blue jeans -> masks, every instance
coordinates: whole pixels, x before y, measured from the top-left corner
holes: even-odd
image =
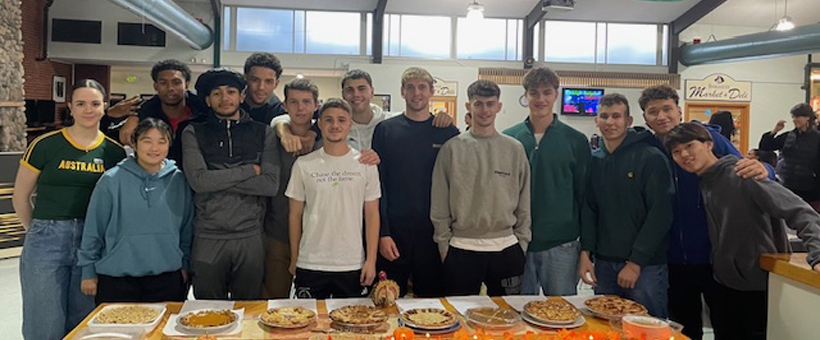
[[[615,295],[638,302],[646,307],[651,315],[660,318],[668,318],[668,313],[667,309],[668,301],[667,291],[669,286],[668,281],[668,269],[667,265],[649,265],[641,268],[641,272],[634,289],[625,289],[620,287],[617,282],[617,278],[620,271],[626,266],[626,262],[613,262],[596,259],[595,264],[595,273],[597,280],[596,294]]]
[[[23,308],[23,335],[26,340],[60,340],[84,319],[95,308],[94,297],[83,295],[80,288],[81,282],[81,271],[77,265],[77,252],[81,241],[83,226],[83,219],[65,220],[43,220],[35,219],[27,232],[20,260],[20,274]]]
[[[574,240],[546,250],[534,252],[527,252],[522,288],[522,295],[538,295],[542,289],[545,296],[563,296],[576,294],[579,280],[578,274],[578,265],[580,250],[580,241]]]

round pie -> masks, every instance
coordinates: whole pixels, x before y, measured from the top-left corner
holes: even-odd
[[[594,315],[607,319],[617,319],[625,315],[629,314],[646,315],[648,311],[644,306],[636,302],[616,296],[608,296],[595,297],[584,302],[586,306]]]
[[[331,320],[340,324],[359,326],[370,326],[382,324],[389,318],[383,311],[375,307],[369,306],[357,305],[355,306],[347,306],[336,309],[330,312],[329,316]]]
[[[316,313],[309,309],[299,306],[294,306],[292,307],[285,307],[269,309],[259,317],[262,323],[269,326],[283,328],[298,328],[307,326],[315,319]]]
[[[182,325],[191,328],[199,328],[201,329],[217,327],[228,325],[234,322],[238,319],[237,315],[232,311],[228,310],[201,310],[203,311],[192,312],[179,317],[178,322]]]
[[[419,308],[405,311],[401,316],[405,324],[411,327],[426,329],[442,329],[452,327],[457,321],[456,317],[451,313],[443,309],[431,308]]]
[[[526,313],[537,321],[548,323],[561,324],[567,324],[575,322],[581,314],[577,308],[562,298],[558,297],[550,297],[542,301],[531,301],[524,306],[524,310]]]

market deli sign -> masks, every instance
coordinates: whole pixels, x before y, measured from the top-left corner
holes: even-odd
[[[702,80],[685,80],[685,86],[686,90],[685,99],[691,101],[718,101],[741,102],[747,102],[751,101],[751,94],[752,82],[736,81],[726,74],[713,74]]]

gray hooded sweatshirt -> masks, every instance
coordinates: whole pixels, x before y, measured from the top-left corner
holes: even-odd
[[[719,159],[717,163],[700,175],[700,186],[707,214],[709,232],[712,245],[712,260],[714,275],[718,282],[733,289],[744,291],[764,291],[767,287],[767,274],[759,265],[759,255],[763,253],[787,253],[791,251],[785,231],[786,226],[797,231],[797,235],[803,240],[809,252],[807,259],[812,266],[820,261],[820,216],[802,199],[778,183],[767,179],[761,181],[739,177],[734,168],[738,160],[736,156],[728,155]]]

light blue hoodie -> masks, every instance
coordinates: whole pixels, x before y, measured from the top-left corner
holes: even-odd
[[[82,279],[94,278],[99,274],[117,277],[130,276],[135,277],[155,275],[182,269],[188,270],[192,243],[192,224],[194,213],[192,194],[185,177],[172,160],[165,160],[164,166],[157,174],[150,174],[140,166],[133,157],[129,157],[102,175],[93,192],[88,208],[81,245],[78,255],[78,266],[82,267]]]

